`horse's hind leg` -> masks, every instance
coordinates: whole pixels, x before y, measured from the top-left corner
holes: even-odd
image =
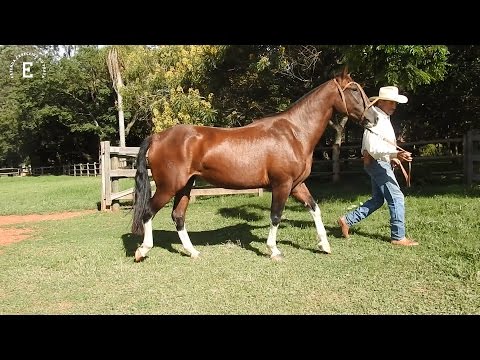
[[[190,178],[185,187],[176,193],[172,213],[172,218],[175,223],[178,234],[184,248],[188,252],[192,258],[198,258],[200,254],[193,246],[191,242],[185,226],[185,215],[187,207],[189,202],[190,196],[190,192],[194,181],[194,177]]]
[[[319,240],[318,247],[319,245],[320,250],[326,253],[331,253],[331,249],[327,237],[325,228],[322,221],[320,207],[316,203],[305,184],[306,183],[301,183],[294,188],[291,193],[294,198],[301,203],[308,209],[314,220]]]
[[[276,245],[276,241],[277,233],[282,214],[290,191],[291,183],[287,183],[277,187],[272,187],[272,191],[271,218],[271,224],[267,241],[267,245],[271,253],[271,259],[278,261],[282,259],[282,255],[280,251]]]
[[[153,246],[153,233],[152,220],[156,213],[168,203],[172,197],[172,195],[164,193],[159,193],[158,188],[153,197],[149,200],[150,212],[152,215],[148,220],[144,222],[144,238],[142,243],[140,247],[136,249],[135,256],[135,262],[139,262],[145,258],[147,253]]]

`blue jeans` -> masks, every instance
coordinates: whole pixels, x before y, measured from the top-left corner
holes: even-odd
[[[368,173],[371,179],[372,191],[372,197],[363,204],[345,215],[346,222],[349,227],[357,223],[365,218],[381,207],[386,200],[390,214],[391,240],[399,240],[405,238],[405,211],[404,196],[396,179],[390,163],[385,161],[378,160],[373,161],[369,164],[364,166],[364,170]]]

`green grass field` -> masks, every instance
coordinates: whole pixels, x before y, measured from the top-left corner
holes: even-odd
[[[285,256],[283,262],[272,262],[267,253],[266,242],[269,226],[270,193],[266,192],[263,197],[245,195],[199,198],[188,207],[186,224],[193,244],[201,252],[202,258],[194,261],[185,255],[170,216],[171,203],[154,218],[154,246],[143,263],[133,263],[133,252],[142,239],[130,234],[131,214],[128,206],[117,212],[94,213],[67,220],[17,224],[9,227],[34,229],[30,239],[0,247],[0,314],[480,314],[480,222],[478,218],[480,188],[465,189],[461,184],[405,189],[407,210],[407,234],[420,242],[420,246],[410,248],[394,247],[389,242],[388,210],[385,206],[351,230],[353,237],[347,240],[342,238],[336,224],[337,217],[368,198],[369,189],[365,178],[358,178],[355,186],[348,181],[337,185],[310,183],[310,189],[319,203],[332,250],[331,256],[316,251],[315,229],[310,214],[289,198],[278,234],[278,246]],[[30,178],[0,178],[0,215],[43,213],[97,208],[100,196],[100,178],[48,177]]]

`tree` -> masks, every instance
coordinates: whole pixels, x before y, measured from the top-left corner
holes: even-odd
[[[20,54],[37,52],[37,49],[33,46],[23,46],[0,46],[0,167],[4,166],[13,167],[21,163],[23,159],[20,153],[20,146],[22,137],[18,127],[18,120],[21,104],[21,77],[19,74],[20,68],[20,64],[24,57]],[[18,63],[13,63],[16,58]]]
[[[107,63],[109,72],[113,83],[113,87],[117,95],[117,103],[119,120],[119,127],[120,147],[126,147],[125,138],[125,127],[124,123],[123,100],[122,93],[123,84],[117,50],[113,46],[108,52]]]
[[[17,86],[8,95],[16,101],[10,103],[8,109],[16,117],[9,120],[10,127],[14,126],[18,135],[17,152],[19,159],[29,162],[35,166],[73,162],[91,161],[97,158],[100,139],[108,138],[116,132],[114,124],[116,120],[113,105],[113,94],[108,84],[110,80],[102,51],[90,46],[81,46],[73,57],[56,57],[51,49],[33,49],[41,55],[46,68],[45,77],[37,76],[28,79],[15,77],[13,80]],[[19,48],[8,49],[18,54]]]
[[[123,56],[125,67],[125,72],[124,76],[125,84],[123,91],[125,109],[129,119],[128,130],[139,120],[150,125],[150,131],[158,132],[176,124],[193,124],[214,125],[216,112],[212,107],[212,93],[205,93],[201,90],[207,88],[200,85],[206,79],[206,75],[210,69],[215,67],[218,59],[221,59],[224,48],[223,46],[198,45],[169,45],[152,47],[143,46],[125,47]]]
[[[443,81],[437,82],[434,86],[428,85],[419,87],[412,98],[412,105],[404,115],[409,121],[405,122],[404,126],[410,134],[415,135],[423,139],[461,137],[470,129],[480,128],[480,120],[478,116],[480,109],[480,84],[474,80],[480,78],[480,47],[476,45],[457,45],[449,46],[448,71]]]

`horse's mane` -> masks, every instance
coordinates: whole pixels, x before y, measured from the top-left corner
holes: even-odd
[[[263,116],[264,117],[254,119],[250,124],[256,122],[282,116],[284,114],[291,112],[293,112],[296,108],[301,106],[306,101],[310,98],[310,96],[328,83],[328,80],[318,85],[303,95],[298,99],[287,107],[285,110]],[[344,74],[348,73],[347,67],[343,70],[334,72],[333,75],[328,79],[334,79]]]
[[[315,87],[291,104],[284,110],[280,111],[276,113],[272,113],[264,116],[260,118],[254,119],[251,123],[269,119],[280,116],[283,114],[290,112],[303,103],[311,95],[318,90],[324,85],[327,83],[325,82]]]

